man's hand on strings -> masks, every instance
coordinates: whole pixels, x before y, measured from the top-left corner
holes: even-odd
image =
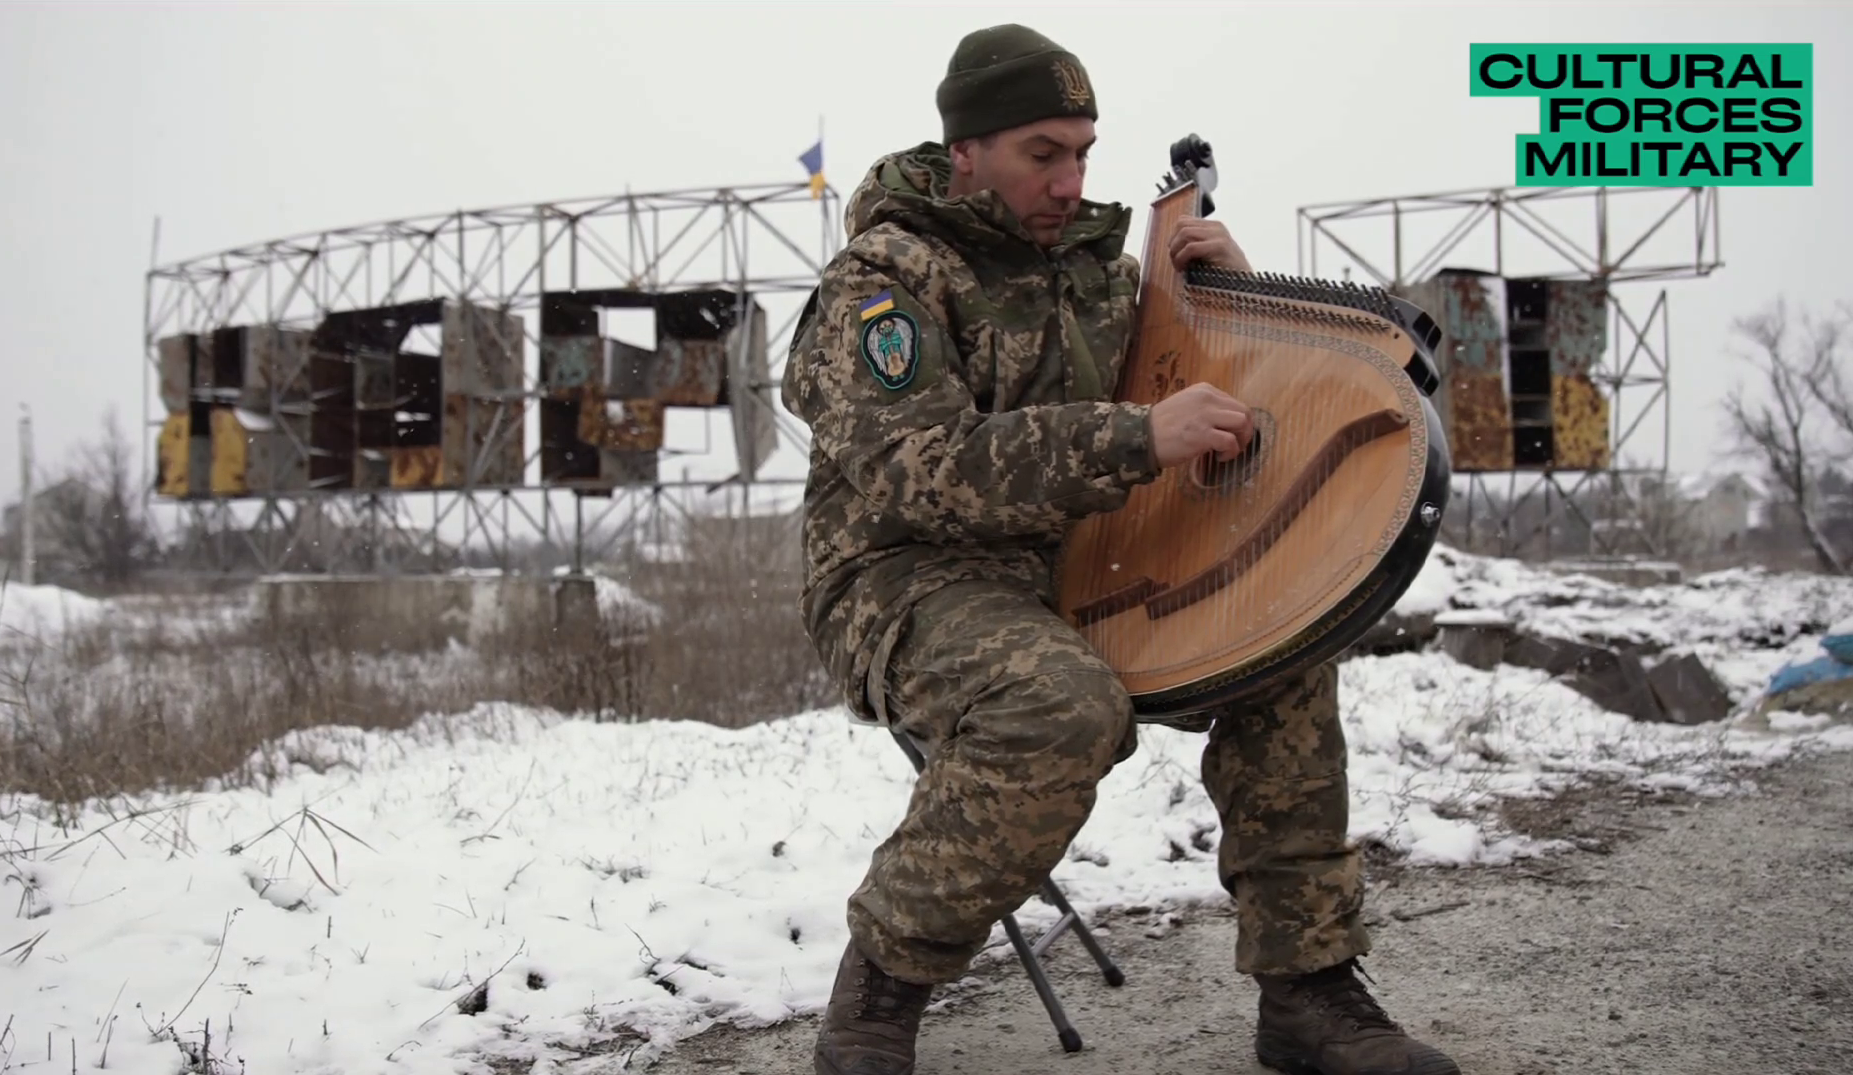
[[[1152,450],[1160,468],[1167,469],[1190,461],[1213,451],[1218,460],[1226,462],[1234,459],[1247,449],[1255,434],[1253,415],[1249,407],[1225,392],[1207,383],[1198,382],[1154,404],[1151,410]]]
[[[1246,255],[1221,222],[1202,218],[1189,218],[1180,222],[1169,241],[1169,252],[1175,267],[1182,272],[1192,261],[1201,261],[1233,271],[1246,273],[1254,271]]]

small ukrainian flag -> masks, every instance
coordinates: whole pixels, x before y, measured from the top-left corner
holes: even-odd
[[[810,189],[814,199],[822,196],[826,183],[823,171],[823,145],[820,137],[818,142],[798,158],[805,166],[810,178]]]
[[[859,309],[861,321],[866,321],[894,309],[895,304],[891,288],[884,290],[863,303]]]

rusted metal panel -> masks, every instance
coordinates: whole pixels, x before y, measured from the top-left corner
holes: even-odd
[[[540,404],[542,482],[596,491],[608,489],[642,471],[631,455],[651,455],[663,444],[663,401],[653,398],[656,353],[597,335],[596,309],[555,298],[551,319],[542,322],[562,334],[545,336],[541,345],[541,378],[548,394]],[[620,476],[613,477],[613,460]]]
[[[189,492],[189,414],[183,409],[178,413],[170,414],[163,422],[158,440],[156,487],[158,493],[163,496],[177,498],[185,497]]]
[[[194,497],[206,497],[211,495],[211,480],[213,467],[212,422],[212,409],[208,403],[198,399],[189,402],[187,479],[188,495]]]
[[[1525,279],[1508,281],[1506,387],[1509,403],[1513,445],[1512,464],[1516,470],[1551,469],[1555,456],[1552,416],[1551,354],[1544,345],[1549,291],[1547,281]]]
[[[539,300],[539,318],[540,334],[544,337],[597,336],[599,331],[601,294],[568,291],[544,292]]]
[[[229,407],[214,407],[210,412],[210,466],[209,491],[212,496],[232,498],[301,490],[307,486],[308,462],[297,427],[306,421],[300,416],[276,417]]]
[[[353,488],[365,490],[382,490],[391,487],[392,467],[390,449],[382,447],[357,447],[353,456]]]
[[[1465,270],[1446,270],[1406,290],[1406,297],[1434,315],[1443,334],[1440,359],[1443,383],[1435,402],[1448,436],[1456,468],[1464,472],[1509,470],[1598,468],[1608,464],[1609,403],[1589,375],[1599,366],[1607,347],[1607,292],[1602,282],[1503,277]]]
[[[270,324],[250,326],[243,334],[243,385],[239,398],[240,404],[248,410],[263,413],[269,412],[274,404],[299,404],[307,401],[310,390],[308,367],[311,333]]]
[[[525,347],[521,318],[489,308],[447,301],[443,309],[442,378],[443,390],[447,397],[454,394],[477,395],[517,391],[522,387]]]
[[[614,340],[606,340],[604,380],[608,395],[613,398],[627,399],[656,398],[653,380],[655,353],[651,350]]]
[[[355,451],[382,451],[394,445],[394,414],[390,407],[356,408],[354,413],[355,425]]]
[[[308,462],[303,432],[308,420],[301,415],[264,415],[245,412],[238,415],[247,432],[246,484],[251,494],[305,490],[308,484]]]
[[[238,497],[248,494],[247,468],[248,448],[247,431],[231,407],[215,407],[211,409],[210,430],[211,455],[210,490],[215,497]]]
[[[1605,469],[1609,464],[1609,431],[1610,417],[1607,400],[1587,375],[1552,376],[1552,401],[1553,464],[1557,469],[1572,470]]]
[[[1555,280],[1549,282],[1543,344],[1550,352],[1550,371],[1553,377],[1586,375],[1599,368],[1607,347],[1608,294],[1606,284],[1600,281]]]
[[[573,336],[543,337],[539,349],[542,384],[549,390],[572,389],[594,382],[600,378],[609,341],[593,336]]]
[[[647,485],[656,482],[659,476],[659,454],[655,451],[629,451],[610,449],[602,449],[598,452],[600,460],[600,484],[607,488],[623,485]]]
[[[478,402],[482,414],[481,426],[495,430],[493,444],[485,439],[483,481],[495,485],[523,485],[526,481],[525,425],[527,408],[521,401]]]
[[[372,347],[351,347],[347,358],[354,363],[354,449],[358,453],[354,459],[354,484],[362,489],[384,489],[392,469],[384,455],[397,441],[398,387],[395,383],[398,361],[402,356]]]
[[[442,487],[522,485],[524,465],[524,410],[519,401],[475,400],[464,394],[445,392],[442,422]]]
[[[1464,273],[1442,273],[1434,281],[1439,302],[1439,314],[1435,315],[1444,337],[1443,344],[1451,371],[1498,374],[1504,369],[1506,340],[1504,280],[1498,276]]]
[[[372,350],[359,350],[351,357],[354,364],[354,451],[373,453],[371,462],[354,461],[354,479],[369,490],[384,487],[387,468],[384,449],[391,449],[395,432],[393,417],[398,409],[397,393],[393,390],[393,356]],[[364,483],[361,474],[372,474]]]
[[[572,395],[559,395],[540,400],[540,453],[541,481],[545,484],[559,484],[598,480],[599,464],[596,450],[578,439],[579,400]]]
[[[214,352],[216,341],[212,332],[195,334],[193,352],[191,398],[197,400],[209,398],[212,390],[216,387]]]
[[[549,485],[568,485],[590,492],[656,478],[658,452],[664,444],[664,408],[731,406],[730,393],[739,392],[743,406],[735,413],[736,443],[750,472],[776,448],[776,432],[771,423],[765,313],[755,303],[746,308],[749,318],[736,326],[742,307],[736,294],[725,291],[655,295],[615,290],[546,294],[541,300],[540,380],[545,394],[540,401],[541,480]],[[654,309],[655,350],[600,337],[600,309]]]
[[[484,307],[448,302],[444,306],[441,366],[441,414],[438,435],[441,462],[435,482],[443,488],[520,485],[524,483],[525,408],[519,400],[493,397],[521,391],[525,349],[521,318]],[[409,429],[401,442],[404,448],[431,446],[411,442],[424,439]]]
[[[194,356],[198,345],[198,337],[192,334],[184,334],[160,339],[157,344],[161,401],[169,415],[183,415],[187,409],[193,381]]]
[[[595,384],[582,386],[579,402],[579,414],[576,434],[579,441],[592,447],[633,451],[656,451],[664,444],[664,404],[655,399],[609,399]]]
[[[352,365],[343,355],[314,350],[310,357],[310,381],[314,400],[309,423],[309,480],[317,488],[349,488],[354,482],[356,424]]]
[[[443,475],[443,454],[441,446],[429,446],[393,448],[390,452],[390,485],[397,489],[423,489],[437,487]]]
[[[247,326],[235,325],[216,328],[206,338],[210,342],[209,351],[211,357],[209,382],[215,401],[222,404],[232,404],[238,401],[244,389],[247,370],[247,342],[249,334]]]
[[[435,356],[402,352],[396,358],[393,379],[395,405],[391,446],[395,448],[440,448],[442,441],[442,409],[441,360]]]
[[[766,313],[756,301],[750,305],[747,323],[734,328],[730,334],[729,353],[732,359],[729,365],[726,400],[730,413],[738,472],[745,478],[753,478],[777,446],[777,432],[774,423],[770,383]]]
[[[719,404],[723,394],[727,362],[725,341],[721,339],[682,339],[666,338],[660,340],[652,364],[652,397],[672,406],[711,407]]]
[[[1436,363],[1442,380],[1435,403],[1454,457],[1454,466],[1463,472],[1506,469],[1511,466],[1513,439],[1506,380],[1506,282],[1496,275],[1462,270],[1445,270],[1409,289],[1409,298],[1432,315],[1441,333]]]
[[[394,381],[394,355],[373,351],[365,351],[352,355],[355,383],[354,402],[357,410],[391,410],[395,404]]]
[[[1513,438],[1508,399],[1503,378],[1497,370],[1485,371],[1457,368],[1447,381],[1451,407],[1451,423],[1447,431],[1455,469],[1462,472],[1508,470],[1513,466]]]

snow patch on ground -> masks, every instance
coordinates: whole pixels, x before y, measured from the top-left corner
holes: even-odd
[[[106,602],[66,589],[49,585],[27,586],[9,581],[0,591],[0,645],[36,641],[50,641],[67,630],[83,626],[104,613],[108,606]]]
[[[27,910],[0,928],[0,992],[18,1049],[75,1038],[81,1067],[101,1058],[94,1032],[114,1015],[109,1063],[122,1070],[170,1070],[178,1047],[150,1033],[163,1027],[196,1044],[211,1020],[214,1054],[265,1072],[460,1072],[472,1054],[567,1060],[615,1033],[652,1052],[719,1019],[761,1025],[820,1007],[844,940],[843,905],[875,845],[900,819],[914,772],[892,740],[829,709],[735,731],[690,723],[597,724],[504,707],[487,707],[392,734],[335,728],[290,736],[272,749],[302,761],[282,786],[93,807],[59,827],[49,806],[20,796],[0,798],[1,877]],[[1347,662],[1342,676],[1357,838],[1381,842],[1427,864],[1509,863],[1541,849],[1500,830],[1482,808],[1501,795],[1546,795],[1591,772],[1692,789],[1725,787],[1732,764],[1772,760],[1807,745],[1853,749],[1853,730],[1809,724],[1774,734],[1633,724],[1532,671],[1481,672],[1437,656],[1411,654]],[[1097,810],[1056,875],[1079,907],[1170,906],[1224,898],[1214,878],[1216,816],[1196,777],[1204,736],[1147,727],[1139,754],[1108,777]],[[477,1014],[456,1007],[486,982]],[[1025,926],[1048,924],[1045,908],[1029,905]]]
[[[1647,654],[1647,662],[1690,653],[1704,662],[1739,705],[1755,700],[1775,671],[1796,658],[1814,654],[1833,625],[1853,618],[1853,579],[1742,568],[1699,575],[1684,582],[1635,587],[1580,574],[1561,573],[1512,560],[1477,556],[1440,546],[1396,606],[1399,614],[1432,616],[1465,611],[1501,613],[1518,630],[1544,637],[1611,645]]]
[[[875,846],[900,819],[915,773],[891,738],[831,708],[738,730],[681,722],[593,723],[507,706],[485,706],[391,733],[332,727],[292,735],[266,749],[296,762],[279,785],[59,808],[28,797],[0,794],[0,888],[16,911],[0,928],[0,1057],[35,1060],[50,1033],[56,1065],[127,1071],[177,1071],[184,1046],[253,1072],[431,1075],[485,1071],[473,1058],[498,1055],[565,1072],[591,1052],[646,1058],[718,1020],[761,1025],[821,1007],[845,938],[843,906]],[[1482,672],[1434,652],[1354,659],[1341,667],[1354,835],[1427,863],[1462,867],[1513,862],[1551,849],[1501,829],[1492,806],[1503,796],[1549,796],[1593,775],[1707,795],[1729,791],[1743,770],[1806,750],[1853,749],[1853,728],[1795,714],[1772,713],[1761,729],[1744,717],[1771,673],[1853,609],[1850,581],[1736,571],[1640,590],[1439,550],[1403,600],[1402,611],[1501,613],[1525,631],[1700,655],[1740,706],[1734,720],[1697,728],[1637,723],[1602,709],[1542,672],[1504,667]],[[1146,727],[1139,752],[1105,781],[1096,812],[1055,874],[1082,911],[1140,905],[1161,911],[1226,898],[1215,880],[1216,815],[1197,776],[1204,736]],[[22,609],[95,615],[100,606],[72,596],[8,588],[6,627]],[[637,607],[621,586],[599,585],[608,612]],[[1035,902],[1019,915],[1029,929],[1053,919]]]

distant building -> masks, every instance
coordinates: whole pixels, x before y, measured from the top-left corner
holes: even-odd
[[[69,571],[70,558],[57,542],[59,527],[54,520],[94,518],[101,511],[103,499],[101,494],[76,478],[67,478],[34,490],[34,574],[37,581],[57,579]],[[17,578],[21,573],[23,505],[17,501],[0,510],[0,538],[10,577]]]
[[[1708,551],[1733,551],[1743,548],[1750,533],[1768,525],[1768,492],[1760,479],[1737,473],[1726,472],[1679,476],[1674,487],[1686,509],[1686,523],[1696,544]]]

